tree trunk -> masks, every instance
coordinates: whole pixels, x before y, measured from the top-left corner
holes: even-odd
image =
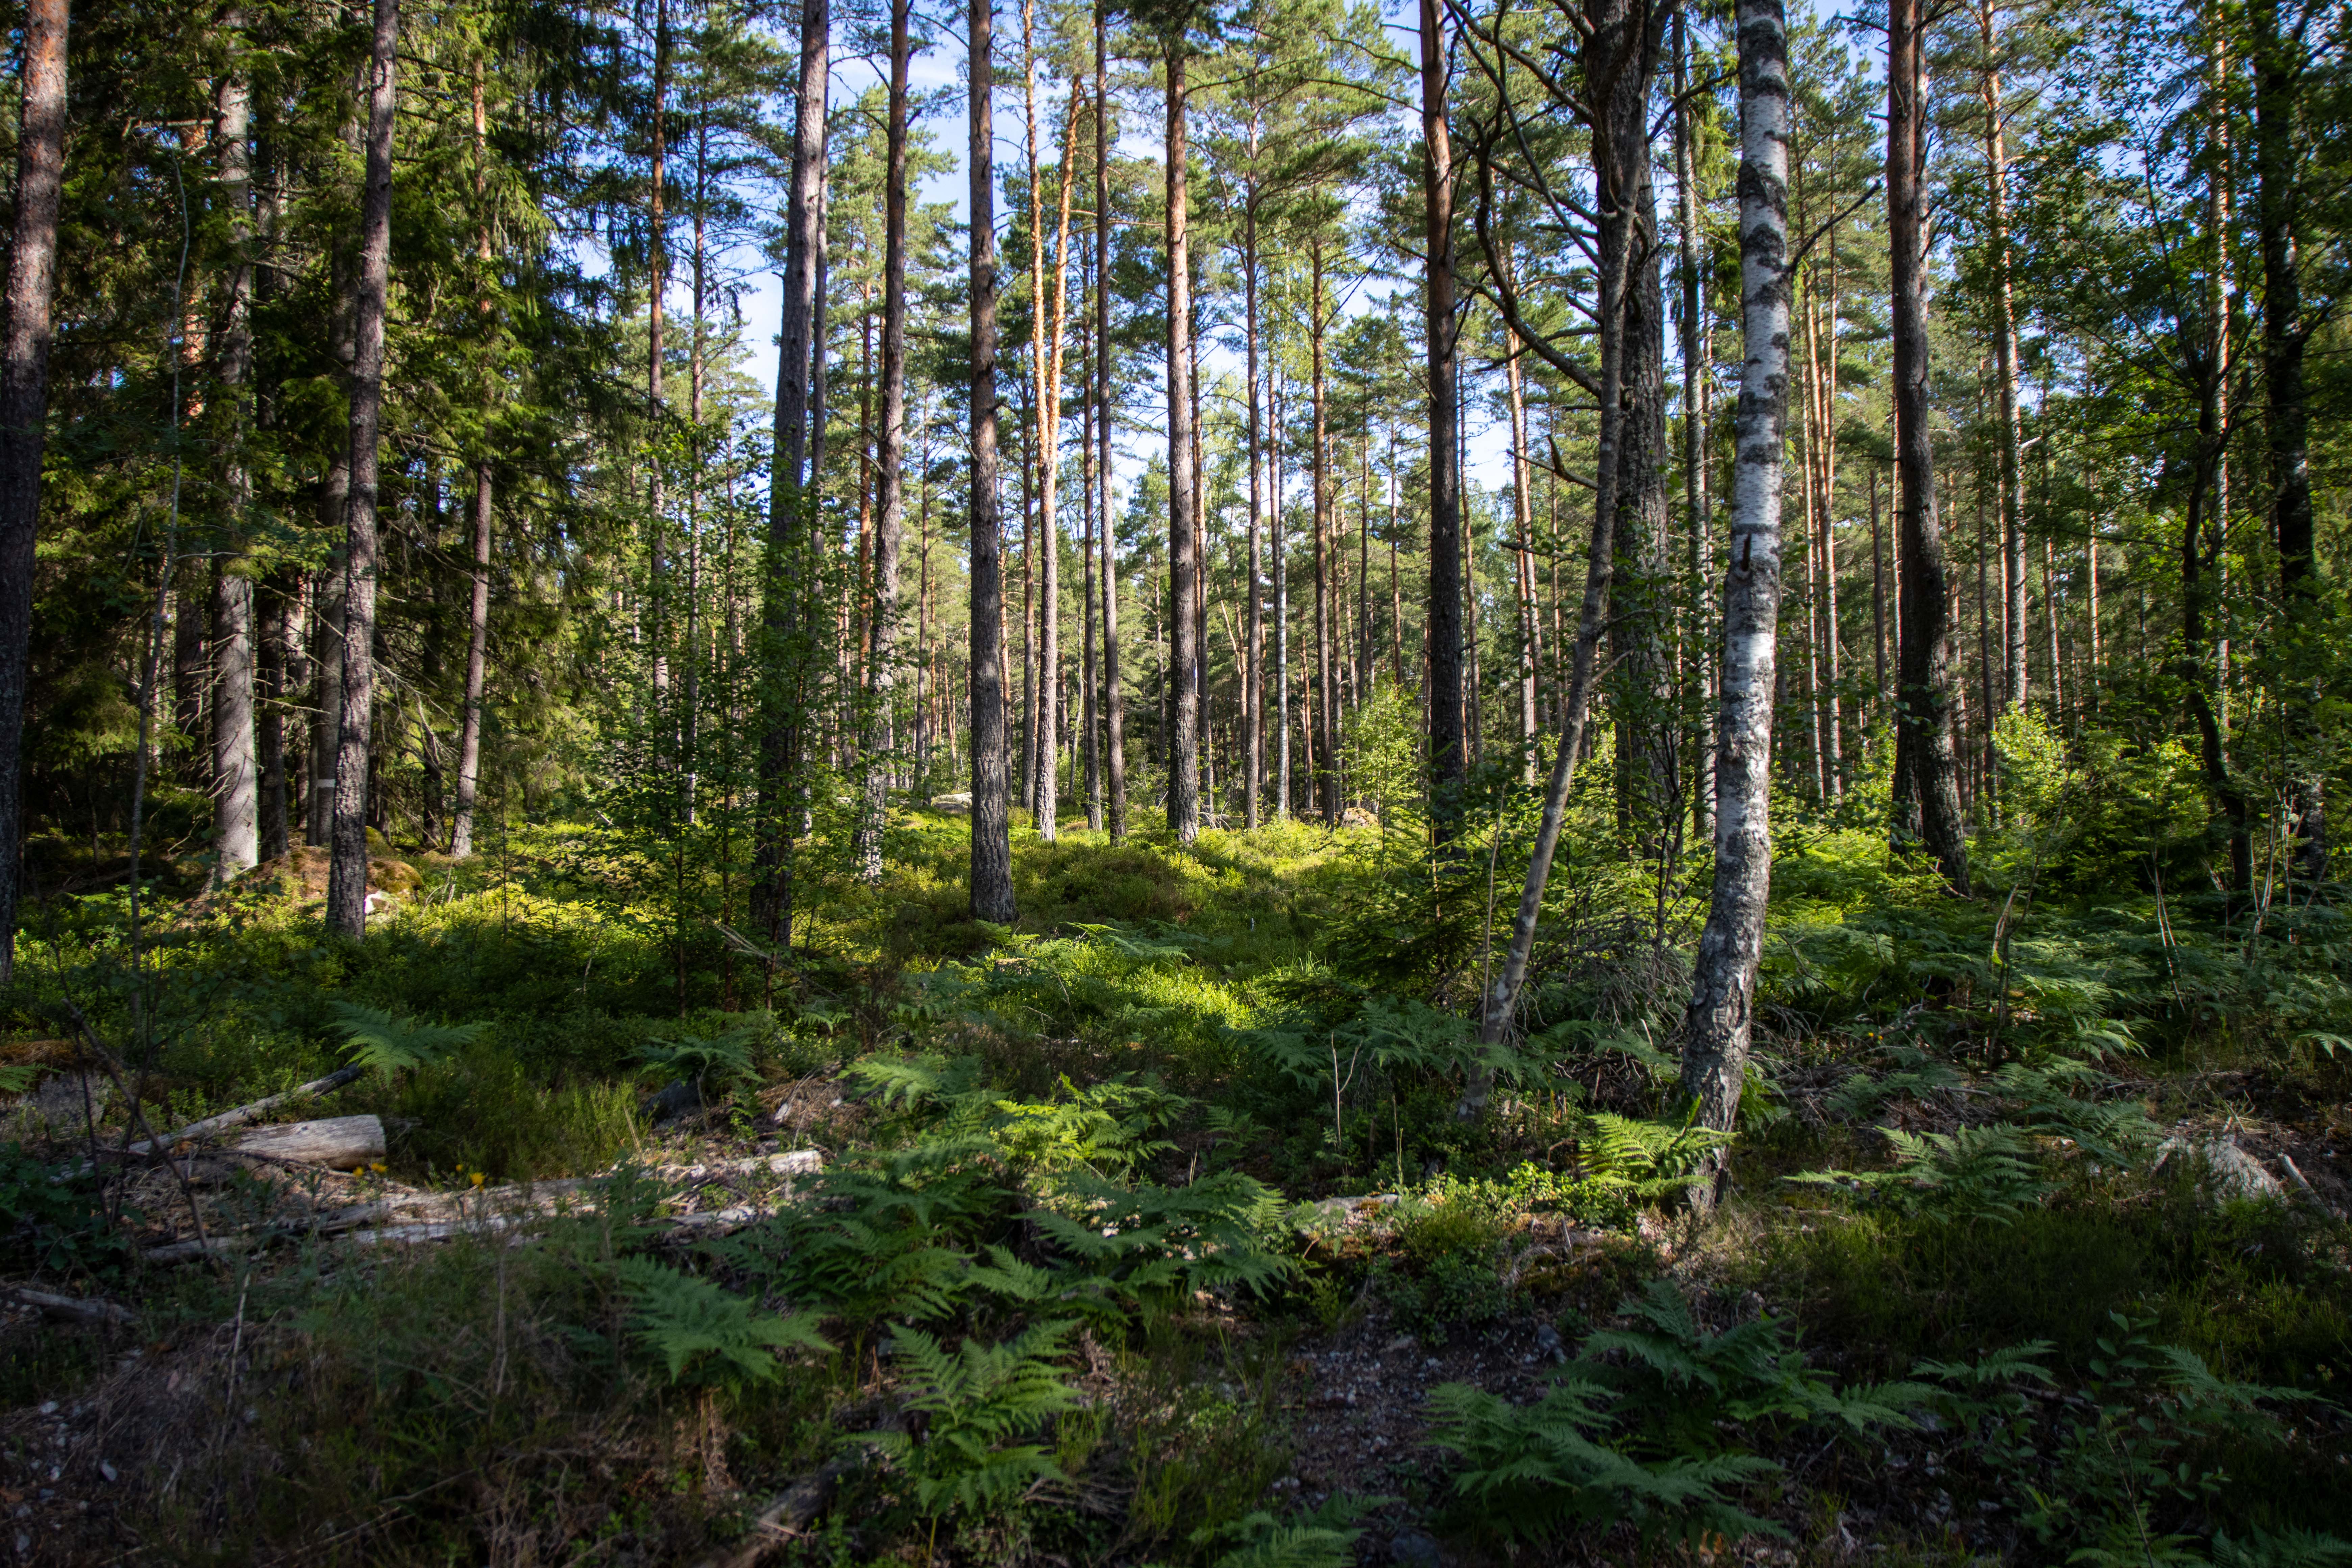
[[[795,840],[802,828],[803,736],[812,637],[810,589],[795,568],[804,530],[814,533],[812,506],[805,489],[813,395],[818,336],[826,93],[829,79],[829,0],[803,0],[791,187],[788,195],[768,550],[770,575],[762,594],[770,668],[761,762],[761,816],[756,899],[771,951],[789,949],[794,902]]]
[[[881,882],[890,742],[888,718],[896,684],[900,556],[905,523],[904,471],[906,437],[908,126],[911,0],[890,0],[882,351],[882,405],[871,606],[871,644],[866,670],[867,700],[863,809],[855,848],[860,879],[872,886]]]
[[[1034,127],[1034,51],[1030,54],[1031,200],[1033,236],[1033,371],[1035,381],[1042,557],[1040,576],[1041,620],[1037,761],[1034,786],[1035,826],[1049,843],[1057,837],[1058,759],[1064,730],[1061,674],[1058,479],[1069,234],[1077,115],[1085,96],[1073,80],[1063,142],[1051,301],[1045,299],[1042,193],[1038,190]]]
[[[2018,397],[2018,352],[2011,260],[2003,107],[1994,0],[1979,0],[1979,39],[1983,57],[1981,91],[1986,117],[1984,148],[1990,199],[1990,240],[2000,449],[2000,489],[2005,616],[2005,706],[2012,711],[2023,706],[2029,690],[2026,644],[2027,590],[2023,521],[2022,447]]]
[[[1185,40],[1180,34],[1165,40],[1165,126],[1166,234],[1169,293],[1167,354],[1167,410],[1169,425],[1171,616],[1171,664],[1173,708],[1169,765],[1169,821],[1180,845],[1194,842],[1201,827],[1199,763],[1200,700],[1195,672],[1198,660],[1196,605],[1200,603],[1192,405],[1189,387],[1192,325]]]
[[[1598,322],[1601,364],[1592,526],[1585,584],[1559,743],[1506,957],[1481,998],[1480,1040],[1499,1045],[1511,1024],[1528,967],[1575,769],[1582,755],[1600,643],[1607,623],[1615,563],[1621,461],[1629,387],[1626,380],[1627,305],[1639,237],[1635,191],[1646,189],[1646,117],[1639,112],[1605,118],[1620,140],[1595,161],[1601,176]],[[1657,26],[1643,6],[1612,7],[1592,29],[1590,79],[1616,82],[1614,90],[1643,101],[1655,63]],[[1465,1120],[1483,1113],[1492,1090],[1492,1069],[1481,1066],[1470,1073],[1455,1113]],[[1643,86],[1625,80],[1638,69]]]
[[[1318,749],[1323,765],[1317,776],[1318,803],[1327,827],[1337,826],[1339,816],[1335,690],[1332,638],[1332,574],[1327,554],[1331,510],[1325,359],[1326,335],[1324,253],[1319,234],[1308,244],[1311,283],[1309,328],[1312,410],[1312,456],[1310,467],[1313,507],[1315,592],[1314,615],[1317,647]]]
[[[214,135],[219,159],[220,197],[227,229],[222,322],[215,342],[217,382],[226,417],[221,482],[233,550],[241,550],[248,534],[251,484],[245,448],[253,370],[251,218],[252,183],[248,144],[249,95],[240,64],[232,64],[218,89]],[[215,562],[213,589],[214,651],[211,739],[214,782],[215,886],[250,869],[258,859],[259,802],[255,726],[255,639],[253,581],[241,562],[226,558]],[[234,5],[220,16],[219,26],[235,49],[242,45],[244,13]]]
[[[1898,849],[1915,841],[1926,849],[1956,892],[1969,889],[1967,847],[1956,775],[1948,661],[1949,605],[1933,470],[1927,305],[1926,149],[1927,133],[1924,0],[1892,0],[1889,20],[1887,189],[1897,468],[1901,610],[1892,835]]]
[[[1247,829],[1258,828],[1264,782],[1264,679],[1260,663],[1263,647],[1264,600],[1261,585],[1262,538],[1264,520],[1263,470],[1265,460],[1261,438],[1257,218],[1257,197],[1254,188],[1244,198],[1242,252],[1245,363],[1245,454],[1249,471],[1246,559],[1247,626],[1241,717],[1244,749],[1244,822]],[[1253,117],[1251,149],[1253,163],[1257,151],[1257,126]]]
[[[1462,557],[1454,255],[1454,181],[1445,95],[1448,66],[1442,0],[1420,0],[1419,20],[1425,288],[1424,320],[1429,427],[1428,612],[1426,625],[1432,818],[1440,840],[1450,837],[1466,771],[1463,708]]]
[[[1535,781],[1539,723],[1537,691],[1538,646],[1531,490],[1520,346],[1516,334],[1506,324],[1506,371],[1511,437],[1515,562],[1514,588],[1517,615],[1518,728],[1522,753],[1522,782],[1531,786]]]
[[[1684,1026],[1682,1078],[1703,1125],[1727,1132],[1735,1124],[1743,1087],[1772,861],[1769,816],[1776,641],[1781,586],[1780,518],[1789,374],[1790,274],[1787,179],[1791,117],[1783,0],[1740,0],[1738,12],[1742,154],[1738,179],[1744,363],[1737,410],[1730,563],[1725,583],[1715,868],[1709,911],[1695,960],[1693,990]]]
[[[472,566],[468,611],[468,644],[450,852],[455,858],[471,855],[478,785],[482,717],[485,686],[495,473],[487,446],[475,458],[472,505]],[[472,183],[478,206],[485,201],[487,121],[481,62],[476,62],[472,99],[475,167]],[[486,209],[477,226],[476,259],[483,279],[483,291],[478,295],[477,315],[487,335],[494,327],[494,308],[488,292],[493,257]],[[487,444],[491,377],[484,376],[485,440]]]
[[[1116,532],[1112,516],[1113,455],[1111,377],[1114,346],[1110,331],[1110,219],[1108,174],[1110,145],[1116,132],[1108,95],[1106,0],[1098,0],[1094,11],[1096,140],[1095,150],[1097,404],[1100,501],[1097,513],[1102,532],[1102,647],[1108,829],[1113,844],[1124,840],[1127,822],[1126,763],[1124,749],[1125,704],[1119,668]]]
[[[339,751],[331,833],[331,857],[325,917],[330,931],[355,939],[364,931],[377,563],[378,439],[382,408],[386,299],[388,289],[398,0],[375,0],[369,77],[370,95],[365,177],[354,309],[355,345],[351,387],[350,493],[347,506],[345,605]]]
[[[1001,514],[998,492],[997,278],[993,227],[992,0],[976,0],[970,7],[968,55],[970,65],[970,293],[971,444],[970,661],[972,805],[970,879],[971,907],[973,918],[1008,925],[1017,917],[1010,853],[1006,720],[1004,692]]]
[[[67,111],[68,0],[28,0],[23,23],[17,177],[4,337],[0,339],[0,989],[11,982],[24,829],[22,794],[24,710],[27,696],[35,553],[47,421],[47,384]]]
[[[1688,565],[1693,582],[1704,586],[1712,576],[1710,472],[1707,459],[1709,373],[1711,369],[1711,336],[1705,320],[1706,300],[1699,250],[1703,241],[1696,189],[1696,151],[1687,96],[1688,47],[1684,7],[1676,5],[1673,13],[1672,63],[1675,100],[1675,139],[1680,234],[1681,353],[1683,377],[1683,465],[1688,532]],[[1712,841],[1716,783],[1711,701],[1714,692],[1712,660],[1706,653],[1709,618],[1702,605],[1693,628],[1692,644],[1699,651],[1692,660],[1691,674],[1701,715],[1691,735],[1693,826],[1698,839]]]

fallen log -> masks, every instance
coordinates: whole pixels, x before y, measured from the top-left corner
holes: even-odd
[[[183,1142],[205,1138],[254,1121],[279,1106],[307,1097],[324,1095],[357,1080],[366,1069],[355,1064],[293,1089],[188,1124],[151,1140],[131,1144],[121,1152],[138,1155],[173,1149]]]
[[[315,1166],[351,1171],[382,1160],[387,1149],[381,1118],[369,1114],[264,1127],[243,1134],[231,1144],[173,1163],[182,1175],[192,1182],[222,1181],[242,1165]]]
[[[94,1324],[130,1326],[137,1323],[137,1315],[121,1305],[104,1300],[62,1296],[22,1287],[5,1287],[5,1296],[19,1304],[37,1310],[53,1320]]]

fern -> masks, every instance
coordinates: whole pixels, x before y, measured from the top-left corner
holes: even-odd
[[[1247,1175],[1231,1172],[1208,1176],[1180,1189],[1144,1184],[1129,1190],[1098,1183],[1072,1188],[1076,1214],[1041,1208],[1027,1216],[1080,1272],[1099,1277],[1118,1298],[1153,1311],[1197,1290],[1265,1292],[1295,1272],[1296,1260],[1273,1249],[1284,1211],[1279,1194]]]
[[[2301,1531],[2290,1531],[2274,1533],[2257,1529],[2243,1540],[2234,1539],[2225,1531],[2217,1533],[2211,1543],[2211,1557],[2216,1568],[2333,1568],[2339,1564],[2352,1563],[2352,1543],[2332,1535]]]
[[[1517,1406],[1482,1390],[1461,1384],[1444,1385],[1430,1394],[1437,1444],[1461,1456],[1451,1486],[1466,1510],[1486,1528],[1516,1542],[1549,1539],[1577,1524],[1600,1531],[1628,1523],[1646,1537],[1695,1542],[1706,1536],[1785,1535],[1778,1527],[1738,1509],[1725,1493],[1780,1473],[1777,1463],[1753,1455],[1724,1454],[1646,1463],[1603,1442],[1612,1425],[1606,1389],[1597,1384],[1567,1376],[1533,1405]]]
[[[355,1065],[383,1075],[410,1070],[443,1060],[455,1049],[472,1042],[480,1035],[481,1025],[432,1026],[403,1018],[383,1010],[336,1000],[329,1004]]]
[[[787,1349],[829,1353],[832,1350],[805,1315],[782,1316],[759,1311],[751,1301],[708,1280],[642,1258],[625,1258],[612,1265],[615,1279],[634,1305],[633,1336],[664,1360],[671,1383],[724,1386],[772,1382],[782,1370],[776,1352]]]
[[[1689,1186],[1706,1155],[1729,1144],[1729,1135],[1696,1124],[1695,1118],[1678,1123],[1639,1121],[1603,1111],[1591,1113],[1592,1135],[1584,1147],[1582,1161],[1588,1179],[1624,1188],[1646,1201],[1675,1195]]]
[[[675,1040],[654,1040],[640,1048],[636,1058],[643,1068],[653,1075],[691,1081],[698,1086],[716,1087],[753,1075],[751,1038],[739,1031],[710,1037],[684,1037]]]
[[[1901,1207],[1950,1220],[1982,1220],[2007,1225],[2025,1207],[2035,1205],[2053,1188],[2034,1171],[2032,1152],[2020,1130],[2000,1123],[1943,1133],[1913,1134],[1899,1129],[1880,1128],[1894,1150],[1895,1164],[1884,1171],[1860,1173],[1843,1170],[1802,1173],[1785,1179],[1794,1183],[1853,1188]]]
[[[952,1352],[922,1331],[902,1327],[895,1338],[914,1375],[902,1406],[927,1417],[922,1441],[892,1430],[865,1434],[906,1475],[919,1510],[932,1518],[953,1511],[975,1517],[1000,1513],[1041,1483],[1068,1480],[1043,1444],[1031,1442],[1051,1416],[1077,1404],[1078,1394],[1063,1381],[1055,1363],[1072,1323],[1050,1322],[1034,1325],[1014,1340],[991,1345],[968,1338]]]
[[[1226,1524],[1195,1531],[1190,1538],[1195,1546],[1211,1547],[1231,1540],[1241,1543],[1217,1556],[1213,1568],[1347,1568],[1354,1562],[1353,1545],[1364,1531],[1355,1521],[1367,1510],[1395,1500],[1388,1498],[1361,1498],[1344,1493],[1336,1495],[1311,1512],[1286,1521],[1265,1510],[1254,1511]]]

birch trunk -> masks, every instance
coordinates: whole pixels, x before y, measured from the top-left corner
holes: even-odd
[[[1788,168],[1791,116],[1783,0],[1740,0],[1738,11],[1742,153],[1738,182],[1741,247],[1743,367],[1735,422],[1737,454],[1732,499],[1732,548],[1725,585],[1714,880],[1709,912],[1698,947],[1683,1042],[1683,1082],[1705,1126],[1728,1131],[1736,1121],[1752,1029],[1754,994],[1771,871],[1769,816],[1775,658],[1781,585],[1780,512],[1790,364]]]

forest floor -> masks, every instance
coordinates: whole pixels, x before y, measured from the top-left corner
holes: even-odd
[[[1870,869],[1854,837],[1821,830],[1784,849],[1755,1071],[1722,1204],[1702,1217],[1685,1199],[1707,1142],[1676,1118],[1665,1058],[1693,906],[1601,856],[1569,858],[1524,1047],[1493,1059],[1502,1088],[1483,1120],[1452,1114],[1474,1047],[1457,1019],[1485,939],[1484,865],[1422,875],[1403,834],[1283,826],[1201,842],[1016,832],[1017,929],[964,917],[961,822],[919,813],[895,823],[880,889],[807,875],[802,924],[773,986],[726,882],[599,827],[538,828],[463,864],[384,846],[376,870],[391,906],[357,944],[320,936],[316,857],[161,905],[133,963],[120,889],[49,900],[20,948],[17,1009],[0,1026],[0,1562],[1200,1564],[2352,1563],[2352,1047],[2332,1019],[2352,970],[2324,900],[2260,937],[2185,900],[2154,916],[2127,891],[1960,905]],[[386,1146],[341,1168],[223,1151],[257,1128],[358,1115],[380,1121]],[[90,1156],[322,1077],[350,1060],[368,1071],[152,1163]]]

